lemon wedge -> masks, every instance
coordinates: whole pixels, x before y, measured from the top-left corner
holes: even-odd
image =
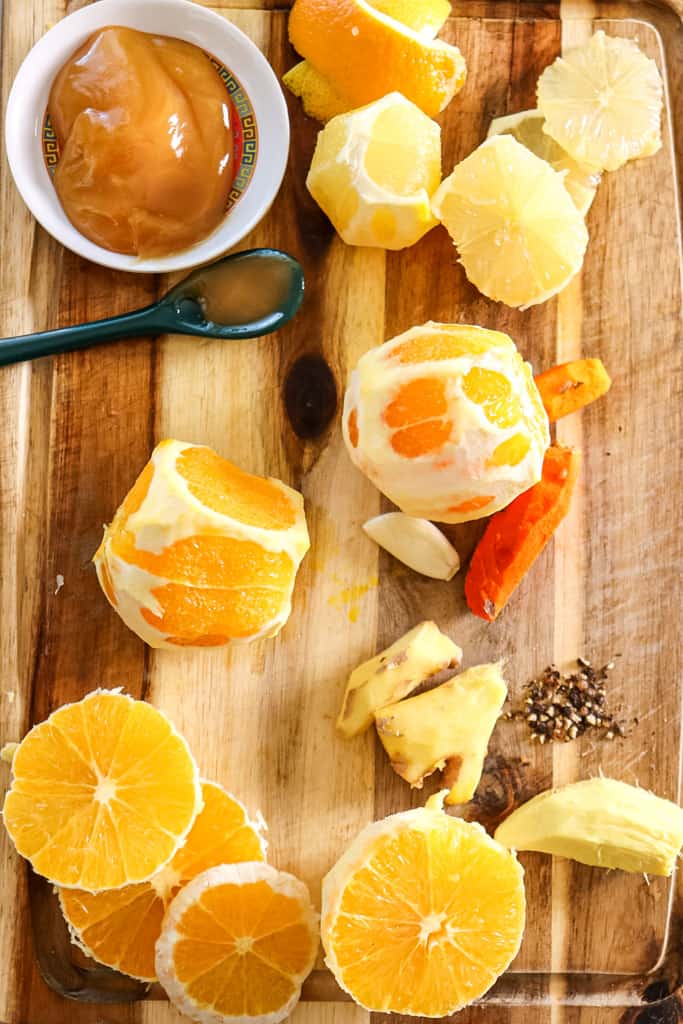
[[[583,219],[565,187],[562,175],[510,135],[497,135],[487,140],[457,166],[442,183],[432,200],[432,210],[451,235],[468,278],[484,295],[513,307],[525,308],[545,301],[562,289],[581,269],[589,235]]]
[[[661,146],[660,126],[663,100],[663,85],[655,62],[644,55],[633,40],[610,37],[598,30],[586,45],[573,50],[565,57],[559,57],[540,76],[537,88],[538,107],[545,120],[544,131],[576,160],[599,170],[614,171],[630,160],[655,153]]]
[[[545,119],[538,110],[527,110],[494,119],[488,129],[487,138],[503,134],[509,134],[537,156],[549,163],[554,170],[565,174],[564,184],[580,213],[585,216],[594,199],[601,175],[592,168],[573,159],[557,142],[544,132]]]
[[[429,202],[440,181],[440,127],[400,93],[393,93],[353,112],[337,116],[320,132],[307,180],[307,187],[347,244],[395,249],[401,249],[414,243],[436,224]]]

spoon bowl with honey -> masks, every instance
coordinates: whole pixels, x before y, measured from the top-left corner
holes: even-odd
[[[0,340],[0,366],[128,338],[168,334],[231,340],[260,337],[275,331],[291,320],[298,310],[304,295],[304,275],[300,264],[288,254],[276,249],[258,248],[233,254],[193,271],[154,304],[119,316],[51,331]]]

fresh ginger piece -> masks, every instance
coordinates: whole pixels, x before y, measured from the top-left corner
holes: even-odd
[[[535,377],[535,382],[550,422],[555,421],[586,406],[604,395],[611,388],[611,380],[601,360],[596,358],[585,358],[557,365]]]
[[[428,678],[447,668],[454,668],[462,661],[462,650],[438,629],[434,621],[425,621],[416,626],[384,651],[356,668],[349,677],[341,711],[337,720],[337,729],[347,739],[363,733],[372,723],[374,712],[379,708],[408,695]]]
[[[434,689],[402,701],[383,707],[375,712],[377,732],[395,771],[415,788],[420,788],[425,778],[437,770],[445,768],[445,780],[450,789],[446,802],[450,804],[464,803],[471,799],[480,780],[489,740],[507,695],[507,688],[499,662],[473,667]]]
[[[677,805],[646,790],[611,778],[597,777],[539,794],[513,812],[496,830],[495,839],[509,849],[535,851],[566,857],[587,865],[655,875],[670,876],[683,843],[683,810]]]
[[[568,511],[580,464],[580,455],[578,451],[553,445],[546,452],[540,481],[515,499],[506,507],[493,515],[473,555],[465,581],[465,594],[468,606],[474,614],[489,621],[495,620],[536,559],[541,553]]]

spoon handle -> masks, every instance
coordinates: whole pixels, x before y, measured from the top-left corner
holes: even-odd
[[[171,318],[166,319],[163,309],[155,304],[126,314],[80,325],[12,338],[0,339],[0,366],[6,365],[64,352],[72,351],[98,344],[122,339],[163,333],[177,328]]]

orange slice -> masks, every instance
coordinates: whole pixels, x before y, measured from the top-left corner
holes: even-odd
[[[28,859],[35,870],[57,885],[97,892],[148,880],[176,855],[203,804],[197,768],[187,744],[160,710],[117,691],[96,690],[77,703],[62,706],[29,732],[17,749],[12,762],[13,779],[3,807],[4,824],[19,853]]]
[[[277,634],[289,617],[296,573],[309,545],[302,496],[278,480],[261,478],[244,472],[208,448],[167,439],[159,444],[106,531],[94,559],[103,592],[127,625],[152,647],[217,646],[233,641],[248,641]]]
[[[327,964],[342,987],[365,1009],[425,1017],[448,1016],[483,995],[509,965],[519,949],[525,920],[524,871],[514,855],[488,836],[479,825],[446,815],[441,808],[445,792],[430,799],[426,807],[394,815],[363,829],[323,882],[322,938]]]
[[[285,1019],[299,1000],[302,983],[312,969],[318,949],[317,919],[306,887],[300,880],[263,863],[246,863],[213,867],[194,878],[175,898],[169,907],[156,948],[156,972],[172,1003],[183,1013],[205,1024],[248,1022],[274,1024]]]
[[[449,102],[464,83],[466,74],[465,62],[458,48],[441,41],[425,39],[412,29],[376,9],[365,0],[296,0],[289,17],[289,33],[292,44],[353,108],[362,106],[395,91],[400,92],[430,117],[436,116]]]
[[[203,782],[202,787],[204,807],[196,819],[185,844],[168,865],[148,881],[113,891],[93,894],[73,889],[59,889],[60,905],[74,943],[95,960],[143,981],[155,981],[155,944],[160,935],[165,911],[172,899],[187,882],[205,870],[222,863],[264,860],[265,844],[256,825],[248,819],[245,809],[236,799],[215,783]]]

